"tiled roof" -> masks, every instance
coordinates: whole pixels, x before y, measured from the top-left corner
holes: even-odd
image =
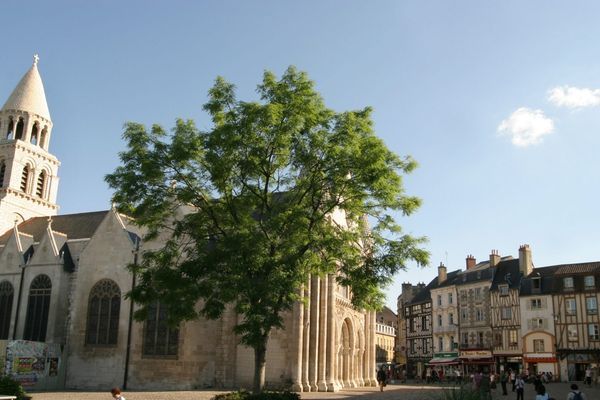
[[[94,233],[109,211],[102,211],[74,214],[60,215],[52,217],[52,230],[65,234],[69,240],[90,238]],[[33,236],[34,242],[38,242],[45,232],[48,225],[48,217],[35,217],[23,222],[18,226],[19,232]],[[7,242],[13,231],[10,229],[0,237],[0,246]]]
[[[600,272],[600,262],[586,262],[588,263],[568,264],[556,266],[555,275],[569,275],[574,274],[587,273]]]

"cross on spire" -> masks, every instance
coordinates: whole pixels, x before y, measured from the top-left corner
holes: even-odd
[[[34,61],[33,60],[33,65],[37,66],[39,59],[39,57],[37,53],[35,55],[34,53],[33,59]]]

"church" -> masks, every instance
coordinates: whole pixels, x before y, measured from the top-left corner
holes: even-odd
[[[167,325],[165,312],[158,301],[143,323],[131,319],[135,307],[125,295],[135,286],[135,278],[126,267],[144,254],[144,250],[161,244],[142,242],[143,234],[131,220],[113,209],[60,216],[57,201],[60,160],[50,152],[53,125],[35,55],[33,64],[18,83],[0,111],[0,347],[9,343],[36,343],[60,349],[60,373],[56,374],[57,388],[101,390],[121,385],[133,390],[180,390],[210,388],[232,389],[252,386],[254,359],[253,350],[240,344],[232,329],[240,318],[230,307],[219,320],[197,320],[183,323],[175,329]],[[293,310],[285,315],[285,328],[271,332],[267,352],[266,387],[291,389],[297,391],[336,391],[347,387],[375,386],[375,312],[365,312],[352,307],[348,289],[338,285],[333,274],[326,277],[313,276],[304,288],[306,302],[296,304]],[[28,369],[27,382],[33,390],[44,387],[35,384],[43,381]],[[19,371],[6,355],[6,372],[19,379]]]

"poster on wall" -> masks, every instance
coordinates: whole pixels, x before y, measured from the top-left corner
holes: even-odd
[[[41,378],[46,375],[46,363],[48,350],[48,346],[44,343],[20,340],[9,342],[6,348],[7,371],[13,378],[24,386],[32,386]]]

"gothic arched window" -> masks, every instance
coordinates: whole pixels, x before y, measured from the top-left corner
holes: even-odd
[[[85,343],[88,345],[116,345],[117,343],[121,294],[119,287],[114,281],[107,279],[103,279],[94,285],[89,295]]]
[[[27,190],[29,175],[30,170],[29,165],[25,165],[23,169],[21,180],[20,189],[22,192],[26,192]]]
[[[36,122],[33,126],[31,131],[31,135],[30,142],[35,145],[39,144],[38,143],[38,123]]]
[[[38,176],[36,187],[36,196],[42,198],[44,197],[44,192],[46,180],[47,175],[45,170],[42,170]]]
[[[13,298],[14,292],[13,287],[10,282],[6,281],[0,282],[0,340],[7,340],[9,335],[10,319],[11,321]]]
[[[152,356],[177,356],[178,351],[179,329],[175,327],[170,327],[168,323],[168,310],[166,306],[158,301],[148,306],[148,316],[144,326],[143,351],[143,355]]]
[[[15,139],[23,139],[24,123],[24,122],[23,118],[19,118],[16,128],[15,137]]]
[[[4,181],[6,170],[6,164],[4,161],[0,161],[0,187],[1,189],[4,185]]]
[[[39,145],[40,147],[45,148],[46,146],[47,131],[47,127],[45,126],[41,132],[39,141]]]
[[[13,118],[11,117],[9,117],[8,128],[6,132],[6,139],[8,139],[9,140],[13,138],[14,124]]]
[[[41,341],[45,341],[47,328],[52,285],[49,276],[41,274],[37,276],[32,282],[30,286],[25,327],[23,338],[24,340]]]

